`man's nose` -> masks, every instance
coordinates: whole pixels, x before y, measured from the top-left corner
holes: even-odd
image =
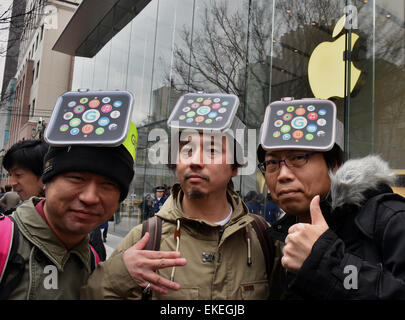
[[[286,165],[285,161],[283,161],[279,163],[279,170],[277,178],[279,181],[286,180],[291,180],[294,178],[294,174],[292,170]]]
[[[91,181],[86,184],[86,185],[82,187],[82,189],[79,194],[79,199],[83,202],[89,205],[98,203],[100,200],[98,186],[96,182],[92,181]]]

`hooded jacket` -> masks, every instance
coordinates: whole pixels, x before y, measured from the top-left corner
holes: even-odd
[[[170,291],[165,295],[152,292],[152,299],[189,300],[232,299],[236,300],[247,299],[268,299],[269,292],[265,261],[259,241],[251,224],[253,218],[248,215],[248,210],[237,194],[229,190],[227,196],[233,208],[233,213],[229,222],[223,227],[201,220],[187,218],[181,210],[181,201],[183,193],[179,185],[174,185],[171,196],[167,200],[157,215],[162,219],[161,251],[176,251],[176,243],[174,233],[178,220],[180,224],[180,233],[179,250],[182,257],[186,258],[187,264],[181,267],[176,267],[174,281],[179,283],[182,288],[178,291]],[[123,252],[135,244],[141,237],[142,225],[138,225],[126,236],[107,261],[100,264],[90,278],[86,286],[82,288],[81,299],[142,299],[142,290],[128,272],[122,258]],[[248,265],[247,261],[248,253],[248,243],[246,239],[246,228],[247,224],[251,240],[251,252],[252,264]],[[166,268],[155,271],[162,276],[170,280],[172,268]]]
[[[315,243],[310,254],[304,262],[300,270],[294,275],[287,272],[286,289],[286,299],[405,299],[405,199],[398,195],[393,193],[390,187],[395,181],[395,175],[381,158],[377,156],[369,156],[361,159],[349,160],[337,171],[335,175],[331,174],[331,186],[330,193],[326,200],[321,201],[321,209],[329,228]],[[284,220],[273,226],[270,235],[280,240],[284,240],[289,228],[285,224],[295,224],[294,218],[287,215]]]

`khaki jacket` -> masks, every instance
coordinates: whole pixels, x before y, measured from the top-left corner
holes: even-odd
[[[88,237],[82,240],[76,247],[69,251],[64,246],[59,240],[36,210],[35,205],[42,199],[33,197],[25,202],[11,215],[17,223],[19,230],[19,241],[18,252],[23,258],[25,262],[25,271],[22,280],[17,287],[8,298],[11,299],[46,300],[67,299],[79,299],[80,288],[87,280],[91,271],[91,256]],[[15,276],[17,270],[12,270],[7,282]]]
[[[184,300],[195,299],[213,300],[220,299],[268,299],[269,291],[264,257],[259,241],[251,224],[253,218],[247,215],[248,210],[236,193],[228,191],[228,199],[233,207],[233,214],[230,221],[223,227],[200,220],[188,219],[181,210],[181,201],[183,194],[178,184],[173,189],[173,194],[168,198],[158,214],[162,219],[161,251],[176,251],[176,243],[174,236],[174,231],[176,227],[176,220],[180,220],[180,229],[181,233],[179,250],[182,257],[187,258],[187,264],[182,267],[176,267],[174,281],[179,283],[182,288],[178,291],[171,291],[165,296],[153,292],[152,299],[180,299]],[[126,236],[107,261],[99,265],[81,292],[81,299],[141,299],[142,290],[132,278],[125,267],[122,257],[125,250],[135,244],[141,237],[142,225],[138,225]],[[251,249],[252,265],[247,265],[248,251],[248,246],[246,238],[246,225],[250,231],[251,237]],[[169,280],[173,268],[167,268],[156,271]],[[203,261],[203,256],[212,257],[212,261]]]

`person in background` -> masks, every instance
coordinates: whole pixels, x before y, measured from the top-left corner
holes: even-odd
[[[167,198],[165,195],[166,190],[165,190],[164,186],[159,186],[155,188],[155,199],[153,203],[154,210],[154,214],[156,214],[161,209]]]
[[[276,205],[273,201],[270,193],[268,193],[266,201],[265,212],[265,217],[266,221],[270,223],[271,225],[275,223],[278,219],[280,213],[280,209],[277,204]]]
[[[0,200],[0,212],[4,214],[4,215],[8,215],[11,214],[15,207],[21,202],[21,198],[20,197],[16,192],[12,191],[12,189],[11,185],[6,185],[5,187],[5,191],[6,191],[3,195]]]
[[[257,200],[257,196],[258,196],[257,192],[253,191],[249,191],[246,195],[244,201],[249,210],[250,213],[259,214],[261,214],[261,208],[260,204]]]

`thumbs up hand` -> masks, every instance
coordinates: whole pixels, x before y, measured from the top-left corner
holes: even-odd
[[[320,198],[318,194],[312,200],[310,204],[311,224],[303,223],[298,223],[290,227],[285,241],[285,245],[281,262],[284,268],[293,273],[298,272],[309,255],[314,244],[323,233],[329,228],[322,214],[319,203],[320,203]]]

